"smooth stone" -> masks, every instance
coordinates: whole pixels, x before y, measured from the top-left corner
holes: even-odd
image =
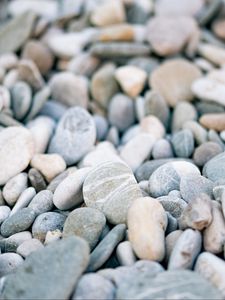
[[[207,280],[222,293],[223,297],[225,296],[225,284],[224,280],[225,270],[225,265],[224,260],[208,252],[204,252],[199,255],[195,265],[195,269],[194,270]]]
[[[112,254],[117,245],[123,240],[125,234],[126,226],[123,224],[119,224],[114,227],[104,238],[96,247],[93,251],[90,256],[90,260],[88,268],[88,271],[91,272],[95,271],[101,267],[109,258]]]
[[[186,102],[178,102],[174,110],[172,120],[172,132],[176,132],[182,129],[184,124],[189,121],[193,121],[197,120],[197,112],[195,106],[190,103]]]
[[[173,217],[177,219],[180,217],[187,205],[187,203],[177,195],[172,195],[170,194],[167,196],[158,197],[157,199],[163,207],[165,211],[170,213],[172,216]]]
[[[215,20],[212,25],[212,29],[215,35],[219,38],[223,40],[225,39],[224,28],[225,30],[225,24],[224,20],[220,19],[216,20]]]
[[[129,141],[122,149],[120,153],[120,157],[129,165],[133,172],[135,172],[140,165],[151,155],[151,151],[154,145],[156,140],[154,136],[150,134],[146,133],[140,133]]]
[[[223,150],[224,148],[224,144],[220,137],[220,135],[214,130],[210,129],[208,132],[208,140],[212,142],[218,143],[221,147]]]
[[[135,199],[141,197],[142,193],[134,177],[130,168],[123,163],[117,162],[106,162],[108,163],[103,163],[96,167],[89,173],[84,182],[83,189],[83,195],[85,203],[88,207],[96,208],[103,212],[107,219],[110,223],[115,224],[126,223],[127,217],[127,213],[130,206]]]
[[[146,74],[150,74],[158,65],[158,62],[156,58],[141,56],[139,57],[135,57],[128,60],[128,65],[131,65],[136,66],[142,69],[148,73]]]
[[[189,162],[185,161],[172,161],[174,162],[169,162],[157,168],[151,175],[149,179],[149,186],[150,194],[154,197],[158,197],[166,195],[171,191],[174,190],[179,190],[180,182],[182,176],[191,175],[200,175],[200,172],[198,168],[193,164]]]
[[[122,89],[128,96],[133,98],[139,95],[143,89],[147,78],[147,73],[141,69],[137,67],[133,66],[130,66],[126,65],[128,66],[123,66],[116,69],[115,73],[115,77]]]
[[[208,179],[203,176],[197,175],[193,175],[189,176],[182,176],[180,183],[180,192],[183,199],[188,203],[200,196],[202,193],[206,194],[210,197],[212,197],[213,193],[213,189],[214,185],[212,181]]]
[[[10,215],[11,216],[16,213],[23,208],[27,207],[28,205],[36,194],[36,192],[34,188],[32,187],[28,187],[27,189],[22,192],[17,201],[13,207],[11,212]]]
[[[167,235],[176,230],[177,230],[178,226],[178,223],[176,218],[172,216],[172,214],[171,213],[167,211],[166,213],[167,215],[168,222],[166,230],[166,235]]]
[[[224,122],[225,117],[225,113],[213,113],[211,114],[206,114],[202,116],[201,117],[199,120],[200,124],[206,128],[208,129],[212,129],[216,131],[220,132],[224,130],[225,130],[225,120]]]
[[[64,160],[61,155],[55,154],[35,154],[32,159],[30,163],[31,167],[32,167],[38,170],[44,176],[47,181],[48,182],[49,182],[55,177],[65,170],[66,168],[66,164]]]
[[[193,157],[194,161],[197,166],[203,166],[210,160],[214,157],[222,153],[223,151],[222,147],[217,143],[213,142],[205,142],[195,149]]]
[[[36,251],[38,251],[43,248],[45,247],[43,245],[39,240],[35,239],[29,239],[31,240],[24,241],[17,249],[17,254],[21,255],[22,257],[26,258],[32,253]]]
[[[195,140],[196,144],[199,145],[203,143],[207,142],[207,130],[198,123],[199,122],[193,121],[187,121],[187,122],[183,124],[183,129],[187,129],[191,130]]]
[[[95,142],[96,138],[96,129],[94,121],[91,115],[87,111],[82,108],[78,107],[74,107],[69,109],[63,116],[60,120],[56,129],[55,134],[52,139],[48,151],[50,153],[57,153],[61,155],[64,159],[67,165],[73,164],[77,162],[86,154],[91,150]],[[64,147],[66,143],[67,147]]]
[[[70,71],[75,74],[84,76],[91,77],[96,69],[99,67],[100,63],[99,59],[89,54],[91,53],[88,52],[82,52],[80,53],[69,61],[67,68],[68,71]]]
[[[194,150],[194,138],[192,132],[188,129],[183,129],[173,134],[171,142],[172,142],[173,148],[175,153],[177,157],[180,157],[187,158],[191,156]]]
[[[138,124],[134,125],[133,125],[126,130],[123,134],[121,138],[121,144],[124,145],[128,142],[134,137],[137,136],[140,132],[140,125]]]
[[[1,251],[6,253],[9,252],[16,252],[16,250],[20,244],[21,244],[25,241],[31,239],[32,237],[31,233],[28,231],[24,231],[11,235],[9,238],[5,238],[0,241],[0,243]]]
[[[0,276],[2,277],[11,273],[15,271],[24,261],[22,257],[18,254],[14,253],[3,253],[5,254],[0,254]]]
[[[148,192],[149,190],[148,185],[148,181],[146,180],[144,181],[140,181],[138,184],[142,192],[143,196],[149,196]]]
[[[47,74],[50,69],[52,68],[53,64],[54,61],[53,56],[49,49],[41,42],[33,39],[34,40],[29,40],[25,45],[22,52],[22,58],[31,60],[36,64],[42,75],[43,75]]]
[[[108,131],[108,133],[106,137],[106,140],[110,142],[116,147],[119,145],[120,141],[119,133],[118,129],[114,126],[112,126]]]
[[[24,43],[29,37],[32,31],[33,26],[36,19],[35,13],[31,12],[26,12],[20,15],[19,15],[11,20],[6,25],[1,27],[0,33],[1,45],[0,50],[0,54],[1,54],[18,51]]]
[[[98,37],[98,40],[102,42],[121,41],[133,41],[135,38],[135,34],[138,29],[137,29],[133,26],[131,24],[125,23],[123,24],[116,24],[108,26],[104,26],[101,30]]]
[[[176,243],[172,251],[171,255],[169,259],[168,268],[168,270],[173,270],[192,269],[193,266],[195,261],[201,250],[202,244],[202,237],[200,232],[196,230],[188,229],[181,234]]]
[[[80,106],[84,108],[86,108],[89,100],[88,97],[88,88],[86,79],[84,77],[75,75],[70,72],[61,72],[59,73],[54,75],[51,79],[49,83],[49,84],[51,91],[52,98],[60,103],[70,107],[73,106]]]
[[[25,117],[29,110],[32,102],[32,91],[30,86],[25,82],[19,81],[21,82],[18,82],[12,87],[11,92],[11,97],[13,112],[14,116],[17,120],[21,120]]]
[[[78,282],[76,288],[72,297],[72,300],[87,299],[85,300],[92,299],[107,300],[112,299],[114,298],[115,290],[115,288],[113,284],[102,276],[93,273],[91,274],[84,274]]]
[[[11,210],[8,206],[4,205],[1,205],[0,208],[0,224],[1,224],[9,217]]]
[[[36,214],[37,215],[50,211],[53,209],[53,194],[51,191],[47,190],[43,190],[41,191],[35,195],[29,204],[28,207],[33,209],[33,210]]]
[[[121,266],[130,266],[134,264],[137,260],[137,259],[132,248],[130,241],[125,241],[120,243],[119,243],[118,247],[117,245],[116,254],[117,258]]]
[[[205,114],[212,113],[224,113],[225,109],[223,106],[217,103],[213,102],[200,101],[196,103],[196,107],[199,115],[201,116]]]
[[[70,174],[61,182],[59,184],[56,188],[54,193],[53,200],[54,205],[59,209],[64,210],[70,209],[82,203],[83,201],[83,197],[82,190],[84,181],[86,178],[91,169],[92,168],[82,168]]]
[[[194,61],[194,62],[198,68],[199,68],[204,72],[208,72],[213,70],[213,66],[210,62],[203,58],[196,58]]]
[[[16,54],[11,52],[7,52],[9,53],[2,54],[0,57],[0,67],[8,71],[9,70],[15,68],[18,62],[18,58]]]
[[[88,207],[81,207],[83,208],[78,208],[72,211],[68,216],[63,227],[63,238],[67,238],[66,237],[75,235],[80,237],[84,239],[89,243],[90,249],[94,248],[98,242],[103,229],[106,223],[106,221],[105,216],[101,212],[96,209],[95,209]]]
[[[18,233],[27,230],[32,224],[33,223],[36,216],[35,212],[30,208],[23,208],[21,209],[13,215],[8,218],[2,223],[1,228],[1,233],[4,237],[8,237],[16,233]]]
[[[224,152],[222,153],[217,155],[208,161],[206,163],[203,168],[202,174],[206,177],[214,182],[217,181],[223,181],[225,177],[225,163],[224,165],[225,159],[225,154]]]
[[[165,212],[162,206],[158,200],[148,197],[143,197],[145,198],[140,198],[134,201],[130,208],[128,212],[128,230],[129,240],[131,243],[133,249],[138,258],[143,259],[158,261],[162,261],[165,255],[165,232],[167,225],[167,217]]]
[[[167,263],[168,262],[172,252],[175,246],[177,241],[183,232],[182,230],[176,230],[172,232],[171,232],[166,236],[165,241],[166,255],[165,259]]]
[[[210,225],[203,231],[203,245],[205,250],[215,254],[221,253],[223,249],[223,246],[225,242],[225,224],[224,217],[222,213],[221,205],[218,202],[214,201],[212,203],[212,221]]]
[[[46,184],[44,178],[41,173],[37,170],[33,168],[31,168],[28,173],[28,177],[31,185],[36,191],[37,192],[39,192],[47,188]]]
[[[103,141],[107,134],[108,130],[108,122],[106,118],[100,115],[96,115],[98,114],[94,115],[94,119],[96,127],[96,135],[97,135],[96,139],[99,141]]]
[[[8,111],[4,111],[0,112],[0,125],[2,128],[7,127],[18,126],[18,127],[22,126],[22,124],[16,120],[11,116],[11,111],[7,110]]]
[[[150,134],[156,138],[157,139],[163,138],[165,134],[165,128],[162,122],[156,117],[152,115],[149,115],[145,117],[140,121],[140,131],[143,132]]]
[[[195,229],[200,231],[206,228],[211,224],[212,220],[212,202],[210,198],[205,194],[200,194],[200,195],[192,199],[185,208],[182,213],[178,221],[179,221],[179,228],[182,229],[190,228]]]
[[[225,62],[225,53],[224,49],[216,45],[204,43],[200,43],[198,46],[198,50],[199,54],[211,62],[216,65],[222,66]]]
[[[28,166],[34,152],[34,146],[31,134],[27,129],[20,127],[11,127],[1,130],[0,135],[0,146],[1,150],[0,161],[0,185],[5,184],[8,180],[24,170]]]
[[[68,168],[63,172],[54,178],[50,183],[47,188],[49,190],[53,193],[54,193],[57,187],[67,176],[76,171],[77,171],[77,169],[74,165],[74,167],[70,167]]]
[[[152,157],[155,159],[161,159],[170,158],[174,157],[173,150],[171,144],[168,140],[164,139],[159,139],[154,145],[152,151]]]
[[[3,294],[3,298],[14,299],[14,298],[21,299],[34,299],[38,298],[43,299],[68,299],[72,293],[75,286],[79,278],[86,268],[89,258],[89,251],[87,243],[81,239],[76,237],[72,237],[55,243],[53,243],[45,248],[31,254],[26,260],[22,267],[17,270],[14,274],[6,279]]]
[[[225,195],[225,194],[223,195],[224,190],[225,186],[223,185],[216,185],[213,189],[213,196],[215,200],[221,202],[223,205],[223,199]]]
[[[15,68],[11,70],[5,75],[3,82],[3,85],[8,89],[12,88],[13,84],[14,86],[16,82],[19,81],[19,76],[18,69],[15,69]]]
[[[108,105],[110,100],[119,90],[118,85],[115,79],[114,75],[116,68],[116,66],[112,63],[108,63],[106,64],[105,64],[94,73],[91,79],[90,87],[92,96],[96,102],[100,104],[103,108],[107,108]]]
[[[166,101],[168,105],[174,107],[180,101],[191,101],[194,95],[191,90],[192,83],[202,75],[199,69],[188,61],[184,59],[173,59],[162,64],[151,73],[150,78],[150,85],[152,89],[156,91],[163,96]]]
[[[54,100],[50,100],[52,101],[46,101],[39,113],[40,116],[46,116],[50,118],[48,119],[52,119],[57,122],[58,122],[63,115],[66,111],[67,107],[64,105]]]
[[[22,193],[24,191],[25,191],[28,186],[28,178],[26,173],[19,173],[19,174],[15,176],[8,180],[3,189],[3,196],[8,205],[12,206],[13,205],[14,205]]]
[[[31,133],[32,134],[35,146],[35,153],[44,153],[46,150],[55,127],[55,123],[52,119],[52,118],[44,116],[39,116],[27,123],[27,127]]]
[[[48,231],[52,231],[57,229],[62,230],[66,219],[66,216],[56,212],[47,212],[39,215],[35,220],[32,227],[32,233],[33,237],[41,241],[42,242],[45,240],[46,234]]]
[[[108,119],[110,124],[116,127],[119,131],[123,132],[124,131],[132,125],[135,121],[134,105],[132,99],[122,94],[116,94],[111,100],[109,104],[108,113]],[[120,108],[118,111],[118,107]]]

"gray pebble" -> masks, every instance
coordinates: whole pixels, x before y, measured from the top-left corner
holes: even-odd
[[[217,181],[221,181],[223,184],[225,181],[225,152],[222,153],[215,156],[211,159],[204,165],[202,173],[203,175],[204,176],[208,178],[214,182]]]
[[[23,208],[28,206],[28,205],[36,194],[35,189],[32,187],[30,187],[25,190],[24,190],[18,199],[11,212],[10,215],[11,216],[16,213]]]
[[[170,213],[176,219],[180,217],[183,211],[187,205],[187,204],[183,199],[176,197],[171,196],[167,195],[169,196],[163,196],[156,199],[162,204],[162,205],[165,210],[166,211]]]
[[[31,184],[34,188],[37,191],[35,192],[40,192],[42,190],[46,189],[46,184],[45,180],[43,176],[37,169],[33,168],[31,168],[28,173],[28,177]]]
[[[176,132],[182,129],[184,124],[189,121],[193,121],[197,119],[197,113],[195,108],[191,103],[185,102],[178,102],[174,109],[172,121],[172,132]]]
[[[118,127],[112,126],[111,126],[106,137],[106,140],[110,142],[115,146],[118,146],[120,142],[119,132],[117,128]]]
[[[208,137],[207,138],[208,133],[206,129],[200,125],[197,121],[187,121],[187,122],[183,124],[183,129],[187,129],[191,130],[192,133],[194,137],[196,144],[199,145],[207,141]]]
[[[17,249],[17,253],[23,257],[25,258],[30,255],[30,254],[43,248],[44,247],[42,243],[37,239],[30,239],[28,240],[23,242]]]
[[[201,101],[203,102],[199,101],[201,102],[196,103],[196,107],[200,116],[205,115],[203,114],[216,113],[222,113],[224,112],[224,108],[223,106],[216,103],[211,102],[207,103],[206,101]]]
[[[170,158],[174,157],[173,150],[171,145],[170,142],[165,139],[161,139],[157,141],[156,142],[153,147],[152,152],[152,157],[155,159],[161,159]]]
[[[28,207],[32,208],[35,211],[36,215],[40,215],[41,214],[52,210],[53,206],[53,194],[51,191],[47,190],[42,190],[35,196],[33,198],[29,204]]]
[[[66,111],[67,107],[64,105],[56,101],[52,100],[48,101],[47,101],[42,108],[39,113],[39,115],[44,115],[49,117],[55,120],[55,121],[59,121],[63,115]]]
[[[2,252],[16,252],[16,250],[20,244],[21,244],[25,241],[31,239],[32,237],[31,233],[28,231],[24,231],[12,235],[8,238],[7,238],[0,240],[0,245]]]
[[[9,217],[11,210],[8,206],[2,205],[4,206],[0,206],[0,224],[1,224]]]
[[[25,82],[19,81],[21,82],[16,82],[16,84],[12,87],[11,92],[11,97],[13,113],[15,118],[20,121],[21,120],[25,117],[29,110],[32,102],[32,91],[30,86]]]
[[[1,277],[13,272],[19,266],[24,262],[23,258],[18,254],[14,253],[3,253],[5,254],[0,254],[0,277]]]
[[[180,130],[180,131],[174,134],[171,141],[173,146],[174,151],[177,157],[182,157],[186,158],[190,157],[194,150],[194,140],[193,135],[191,131],[187,129],[183,129],[185,130]]]
[[[108,124],[107,119],[100,115],[94,115],[94,119],[96,127],[97,135],[97,140],[99,141],[103,141],[107,134],[108,128]]]
[[[67,169],[66,170],[55,177],[50,183],[47,188],[49,190],[53,193],[54,193],[58,185],[70,174],[76,171],[78,169],[75,167],[71,167]]]
[[[206,142],[204,143],[203,143],[198,147],[195,149],[193,157],[194,161],[196,165],[201,167],[205,165],[207,162],[215,156],[223,152],[223,149],[218,143],[214,142]]]
[[[168,221],[167,225],[166,232],[167,235],[176,230],[177,230],[178,224],[177,219],[174,217],[173,217],[171,213],[167,211],[166,213],[167,215]]]
[[[119,243],[118,247],[117,245],[116,254],[117,258],[120,264],[120,265],[125,266],[129,266],[134,264],[137,260],[137,259],[132,248],[130,241],[125,241],[120,243]]]
[[[165,241],[166,255],[165,260],[168,264],[169,259],[174,248],[177,241],[183,232],[182,230],[176,230],[172,232],[167,235]]]
[[[208,131],[208,140],[212,142],[218,143],[221,147],[223,150],[224,148],[224,144],[219,135],[216,131],[211,129],[211,130]]]

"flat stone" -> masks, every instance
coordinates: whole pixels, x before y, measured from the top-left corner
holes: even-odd
[[[183,129],[173,134],[171,142],[172,142],[173,148],[175,153],[177,157],[182,157],[187,158],[191,156],[194,150],[194,138],[192,132],[188,129]]]
[[[99,37],[98,35],[98,40],[102,42],[121,41],[133,41],[135,38],[135,27],[127,23],[123,23],[125,24],[116,24],[108,26],[104,26],[100,32]]]
[[[10,216],[11,216],[23,208],[27,207],[33,198],[36,194],[36,192],[34,188],[32,187],[28,187],[27,189],[23,191],[17,200],[11,211]]]
[[[225,120],[224,122],[225,117],[225,113],[221,113],[217,114],[218,113],[214,113],[210,114],[206,114],[202,116],[201,117],[199,120],[200,124],[206,128],[208,129],[212,129],[216,131],[220,132],[224,130],[225,130]]]
[[[8,180],[3,189],[3,195],[6,202],[11,206],[15,204],[19,197],[22,193],[28,186],[28,181],[27,174],[25,173],[19,173],[19,174],[15,176]]]
[[[63,237],[65,238],[66,237],[75,235],[80,237],[84,239],[89,243],[90,249],[94,248],[98,242],[101,234],[106,223],[106,220],[104,215],[99,210],[88,207],[81,207],[83,208],[78,208],[72,211],[68,216],[65,222],[63,229]]]
[[[193,157],[194,161],[196,165],[201,167],[205,165],[209,160],[223,152],[223,150],[221,146],[217,143],[213,142],[205,142],[195,149]]]
[[[4,184],[11,178],[26,169],[31,159],[34,152],[34,146],[33,142],[32,137],[28,130],[24,128],[20,127],[11,127],[1,130],[0,135],[0,147],[1,151],[0,158],[0,185]]]
[[[126,241],[122,242],[117,246],[116,253],[117,258],[121,266],[129,266],[134,264],[137,260],[137,259],[131,245],[130,241]]]
[[[163,96],[166,101],[168,105],[174,107],[178,101],[191,101],[193,98],[193,94],[191,90],[192,83],[201,76],[200,70],[194,65],[184,59],[174,59],[160,65],[159,67],[154,70],[150,76],[150,86],[156,91]]]
[[[222,181],[224,180],[225,172],[225,156],[224,152],[222,153],[217,155],[208,161],[206,163],[203,168],[202,174],[206,177],[214,182],[217,181]]]
[[[225,63],[225,52],[223,48],[216,45],[203,43],[200,43],[198,46],[198,50],[199,54],[214,64],[221,66]]]
[[[44,248],[43,244],[37,239],[31,239],[22,243],[17,249],[17,253],[23,257],[26,258],[32,253],[36,251],[38,251],[43,248]]]
[[[58,124],[55,134],[52,139],[48,151],[50,153],[57,153],[61,155],[64,159],[67,165],[73,164],[77,162],[86,154],[90,151],[93,146],[95,142],[96,136],[96,130],[94,121],[91,115],[87,111],[82,108],[78,107],[74,107],[69,109],[63,116]],[[64,147],[66,143],[67,147]]]
[[[75,166],[67,168],[64,172],[63,172],[54,178],[50,183],[47,188],[49,190],[53,193],[54,193],[58,185],[69,175],[78,170],[77,169]]]
[[[45,248],[30,255],[26,260],[22,267],[17,270],[13,275],[7,278],[3,294],[3,298],[14,299],[12,298],[23,299],[32,299],[40,298],[44,299],[48,298],[55,299],[65,299],[69,298],[79,278],[86,268],[89,258],[89,251],[87,243],[81,239],[76,237],[71,237],[58,242],[53,243]],[[49,285],[45,285],[47,281]]]
[[[172,132],[176,132],[179,130],[183,129],[183,125],[187,122],[189,121],[193,121],[197,120],[197,112],[195,106],[188,102],[178,102],[174,109],[173,113],[172,122]]]
[[[33,168],[31,168],[28,173],[28,177],[31,185],[37,192],[39,192],[45,189],[46,189],[47,186],[43,176],[42,175],[39,171]]]
[[[0,255],[0,276],[2,277],[9,274],[13,272],[15,272],[16,268],[20,266],[24,261],[22,257],[19,255],[15,253],[5,253]]]
[[[47,190],[43,190],[41,191],[35,195],[29,204],[28,207],[33,209],[33,211],[37,214],[35,215],[39,215],[41,214],[52,210],[53,206],[53,195],[51,191]]]

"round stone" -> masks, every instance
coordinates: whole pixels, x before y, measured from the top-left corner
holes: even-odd
[[[69,109],[63,116],[60,121],[56,129],[55,135],[53,137],[50,143],[49,149],[49,153],[57,153],[61,155],[64,159],[67,165],[73,164],[77,162],[86,154],[91,150],[94,145],[96,138],[96,129],[94,121],[91,115],[87,111],[82,108],[78,107],[74,107]]]
[[[216,181],[222,181],[224,184],[225,178],[225,154],[224,152],[215,156],[211,159],[204,165],[202,173],[203,173],[203,177],[204,176],[215,182]]]
[[[165,139],[159,139],[155,144],[153,147],[152,152],[152,156],[154,159],[158,159],[171,158],[174,156],[172,147],[170,143],[170,142]]]
[[[193,121],[197,119],[197,112],[195,106],[190,103],[186,102],[178,102],[174,110],[172,120],[172,132],[175,132],[182,129],[184,124],[189,121]]]
[[[173,147],[175,153],[177,157],[180,157],[187,158],[191,156],[194,150],[194,140],[193,135],[191,131],[187,129],[183,129],[185,130],[181,130],[173,135],[171,140]]]
[[[35,195],[29,204],[28,207],[33,209],[35,211],[36,215],[40,215],[41,214],[52,210],[53,206],[53,195],[51,191],[47,190],[42,190],[44,191],[40,191],[37,195]]]
[[[18,254],[14,253],[5,253],[0,255],[0,276],[2,277],[10,273],[11,273],[24,262],[23,258]]]
[[[23,242],[17,249],[17,253],[23,257],[25,258],[29,256],[30,254],[43,248],[44,248],[43,244],[37,239],[30,239],[28,240]]]
[[[223,150],[221,146],[218,143],[214,142],[205,142],[195,149],[193,157],[195,164],[200,167],[204,166],[205,164],[215,156],[216,156],[224,151]]]
[[[224,130],[225,130],[225,113],[212,113],[210,114],[206,114],[202,116],[201,117],[199,120],[200,124],[205,127],[205,128],[214,130],[220,132]]]
[[[140,123],[140,128],[141,132],[144,132],[150,134],[156,138],[157,139],[163,138],[165,134],[165,128],[161,121],[156,117],[154,115],[150,115],[143,118]]]

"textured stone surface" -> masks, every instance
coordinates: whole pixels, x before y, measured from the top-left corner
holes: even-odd
[[[206,163],[203,168],[203,176],[204,176],[215,182],[216,181],[224,181],[225,175],[225,156],[224,152],[215,156]]]

